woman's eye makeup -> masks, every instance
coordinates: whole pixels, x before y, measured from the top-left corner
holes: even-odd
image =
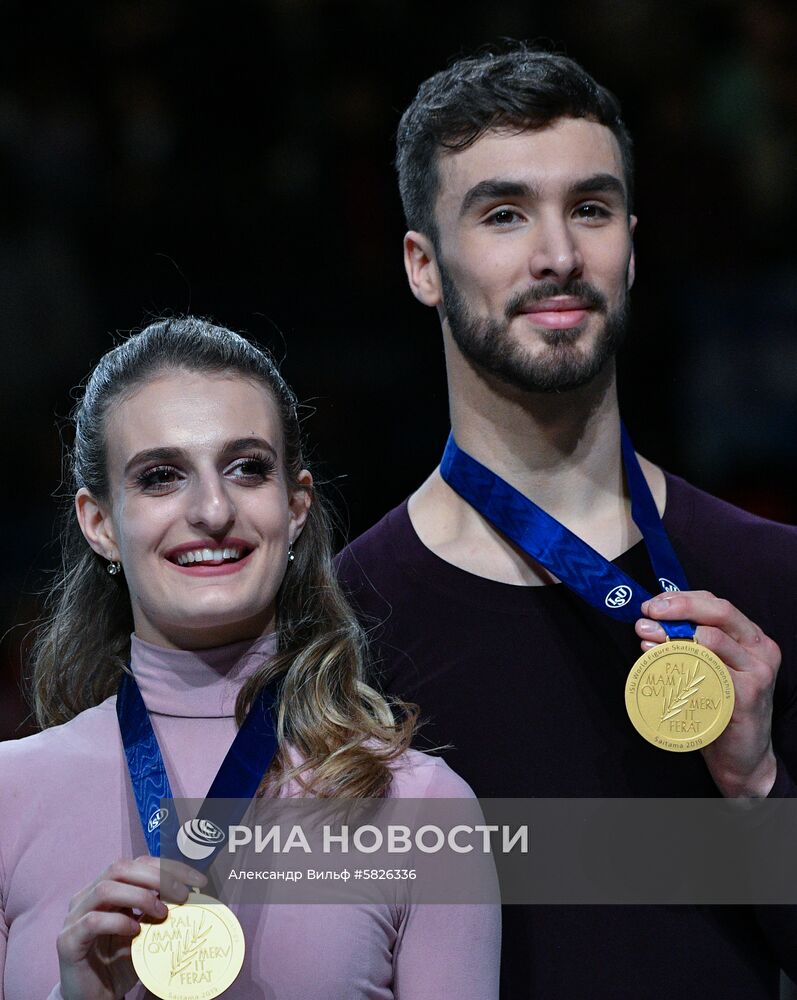
[[[254,454],[237,459],[225,470],[227,474],[233,474],[235,478],[253,481],[264,481],[272,475],[276,467],[273,458],[264,454]]]
[[[144,490],[156,491],[170,487],[176,481],[177,471],[174,467],[162,465],[152,468],[146,469],[136,475],[136,481]]]
[[[254,484],[265,482],[272,476],[276,468],[276,463],[271,456],[264,454],[252,454],[235,459],[224,468],[223,474],[236,481]],[[160,465],[155,467],[147,468],[136,474],[135,482],[142,490],[152,493],[165,492],[171,489],[185,475],[172,465]]]

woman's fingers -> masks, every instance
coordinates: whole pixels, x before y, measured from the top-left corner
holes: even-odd
[[[205,886],[207,880],[205,876],[181,862],[169,862],[147,856],[131,860],[122,860],[114,862],[100,875],[97,881],[79,892],[70,902],[70,910],[85,912],[97,901],[96,888],[104,883],[103,894],[109,891],[107,883],[137,887],[143,890],[151,890],[150,897],[156,893],[169,902],[182,903],[187,897],[190,886]],[[136,907],[150,914],[150,909],[139,902],[127,903],[122,902],[115,905]]]
[[[84,898],[80,906],[75,909],[76,918],[95,910],[100,911],[107,911],[116,909],[137,910],[155,919],[163,919],[168,911],[167,907],[158,896],[156,890],[106,879],[97,882]],[[187,898],[188,890],[184,886],[185,898]]]
[[[75,921],[68,924],[57,937],[57,951],[61,961],[73,964],[84,959],[91,949],[98,937],[112,935],[131,939],[139,933],[140,929],[139,921],[124,913],[113,911],[103,912],[94,910],[85,914]]]
[[[62,994],[66,1000],[107,1000],[127,994],[137,979],[130,957],[132,939],[141,931],[137,914],[157,921],[166,918],[168,909],[163,900],[178,903],[186,901],[191,886],[203,887],[207,881],[205,876],[179,861],[167,862],[147,855],[133,859],[122,859],[108,866],[97,879],[74,896],[62,930],[57,939]]]
[[[207,877],[197,870],[182,862],[168,858],[161,859],[150,859],[159,863],[160,876],[162,881],[170,877],[177,883],[191,887],[203,888],[207,883]]]

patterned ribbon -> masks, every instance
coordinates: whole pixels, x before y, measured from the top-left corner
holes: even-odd
[[[208,868],[225,841],[227,828],[239,822],[279,748],[272,713],[277,698],[272,686],[265,688],[256,699],[225,757],[196,818],[180,826],[174,806],[162,802],[173,798],[161,751],[141,693],[133,675],[127,672],[119,684],[116,706],[121,736],[140,819],[150,854],[157,857],[163,854],[186,861],[200,870]],[[210,847],[213,851],[206,857],[198,856]]]
[[[445,482],[501,532],[599,611],[621,621],[632,623],[642,616],[641,605],[653,595],[531,500],[459,448],[452,433],[449,437],[439,468]],[[632,517],[641,531],[654,571],[664,591],[689,590],[686,577],[661,520],[626,429],[621,427],[622,456],[631,498]],[[662,626],[670,638],[693,638],[696,626],[686,621],[661,621]]]

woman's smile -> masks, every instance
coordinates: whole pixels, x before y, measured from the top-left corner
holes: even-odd
[[[107,439],[111,500],[103,521],[107,539],[119,553],[130,598],[136,634],[145,641],[181,647],[214,644],[260,635],[274,628],[276,598],[288,565],[289,546],[297,538],[307,512],[306,491],[288,489],[281,427],[274,400],[261,386],[237,376],[170,371],[137,388],[108,415]]]
[[[174,566],[196,575],[214,575],[203,571],[217,571],[234,572],[248,564],[249,558],[256,546],[236,537],[227,537],[223,539],[196,540],[179,545],[167,552],[165,558]]]

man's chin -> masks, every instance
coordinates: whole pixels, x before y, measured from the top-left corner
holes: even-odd
[[[534,357],[512,355],[491,359],[490,363],[480,365],[483,371],[505,385],[522,391],[549,394],[567,392],[583,388],[599,378],[605,371],[613,355],[602,352],[598,354],[585,352],[581,346],[573,342],[578,338],[569,336],[559,338],[545,350],[536,352]]]
[[[579,324],[571,327],[556,329],[541,327],[537,328],[537,332],[540,338],[546,346],[553,348],[561,346],[567,347],[576,345],[585,338],[588,330],[588,322],[586,320]]]

